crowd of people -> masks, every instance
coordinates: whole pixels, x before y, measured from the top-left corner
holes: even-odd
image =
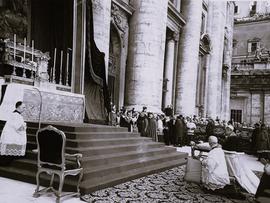
[[[215,134],[214,130],[218,127],[224,129],[223,138],[231,138],[227,140],[233,143],[230,147],[235,147],[235,137],[240,137],[242,129],[249,129],[252,133],[251,141],[253,150],[263,157],[264,151],[270,149],[269,135],[270,130],[261,122],[256,123],[254,127],[244,122],[243,123],[239,123],[232,121],[221,121],[217,116],[215,119],[211,118],[201,118],[195,115],[191,116],[177,115],[173,115],[173,109],[169,105],[162,114],[156,114],[147,111],[147,107],[143,107],[142,112],[135,111],[134,109],[128,110],[123,107],[118,112],[114,105],[110,114],[110,124],[114,126],[127,127],[130,132],[139,132],[141,136],[150,137],[155,141],[165,140],[164,141],[166,145],[182,146],[187,145],[193,140],[195,131],[204,126],[206,135],[203,141],[207,141],[208,137]]]

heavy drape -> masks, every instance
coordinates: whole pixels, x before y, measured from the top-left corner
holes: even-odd
[[[100,120],[105,121],[107,118],[107,113],[110,112],[110,102],[107,84],[106,81],[105,62],[104,58],[105,54],[98,49],[94,40],[93,12],[92,9],[92,0],[86,0],[86,45],[85,78],[85,86],[84,91],[85,89],[86,105],[86,112],[89,120]]]

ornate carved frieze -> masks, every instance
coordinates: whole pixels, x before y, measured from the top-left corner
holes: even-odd
[[[125,44],[126,43],[124,43],[127,38],[128,30],[128,18],[126,13],[117,5],[113,3],[112,2],[111,13],[111,21],[116,27],[120,35],[121,39],[123,43],[122,44],[124,48]]]

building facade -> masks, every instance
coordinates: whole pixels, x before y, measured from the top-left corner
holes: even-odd
[[[270,96],[269,92],[270,64],[269,60],[270,58],[269,52],[270,48],[270,27],[269,2],[265,1],[250,1],[249,4],[246,2],[236,2],[235,17],[235,26],[233,40],[233,69],[231,77],[231,118],[238,122],[244,122],[252,124],[260,121],[269,125],[270,121],[269,108]]]
[[[146,105],[149,111],[159,113],[169,105],[173,107],[174,113],[186,116],[198,115],[204,117],[219,118],[223,120],[228,120],[230,116],[230,84],[232,48],[233,42],[234,3],[230,1],[184,0],[92,0],[94,38],[97,46],[105,55],[105,68],[111,101],[119,110],[123,105],[128,109],[134,108],[139,111]],[[22,1],[21,6],[24,11],[25,32],[23,37],[30,39],[34,37],[35,43],[40,50],[50,52],[50,57],[48,73],[50,77],[49,81],[55,86],[59,85],[60,90],[67,89],[73,93],[85,95],[86,105],[91,106],[100,105],[99,100],[89,99],[87,94],[99,98],[102,90],[97,88],[92,91],[87,90],[92,87],[86,85],[85,64],[87,41],[86,33],[88,26],[86,18],[88,9],[86,0],[76,0],[62,1],[43,0],[41,5],[31,1]],[[58,54],[58,58],[55,71],[53,67],[53,55],[55,47],[59,50],[63,49],[72,50],[72,59],[60,64],[60,50]],[[9,1],[0,0],[0,7],[9,6]],[[41,12],[50,12],[48,19],[42,18]],[[62,66],[68,66],[64,75]],[[97,119],[104,117],[104,113],[95,117]],[[50,32],[55,32],[54,36],[50,36]],[[65,58],[67,53],[63,52]],[[4,77],[1,78],[4,84]],[[62,84],[63,80],[67,81]]]
[[[159,112],[169,105],[173,106],[176,114],[218,117],[224,119],[229,119],[230,71],[231,65],[233,22],[234,2],[225,2],[185,0],[180,1],[174,0],[168,1],[164,0],[159,3],[150,0],[128,1],[112,0],[111,5],[111,18],[110,23],[106,22],[101,23],[96,20],[101,12],[95,12],[94,20],[96,27],[103,25],[110,37],[100,39],[103,44],[109,42],[110,46],[100,45],[105,53],[109,53],[108,80],[112,99],[118,108],[122,106],[139,110],[146,105],[150,111]],[[95,1],[96,8],[102,8],[110,4],[106,1]]]

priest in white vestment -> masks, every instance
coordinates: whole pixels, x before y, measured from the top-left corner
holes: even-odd
[[[204,187],[210,190],[223,189],[226,185],[230,184],[230,181],[226,163],[225,156],[225,155],[221,147],[218,143],[218,139],[214,136],[210,136],[208,141],[211,148],[211,150],[208,154],[207,158],[203,160],[202,161],[202,182]]]
[[[16,109],[10,116],[5,125],[2,131],[1,137],[0,140],[0,155],[13,156],[24,156],[25,154],[27,138],[26,137],[26,123],[25,123],[22,115],[21,114],[25,109],[25,104],[20,101],[15,104]]]

